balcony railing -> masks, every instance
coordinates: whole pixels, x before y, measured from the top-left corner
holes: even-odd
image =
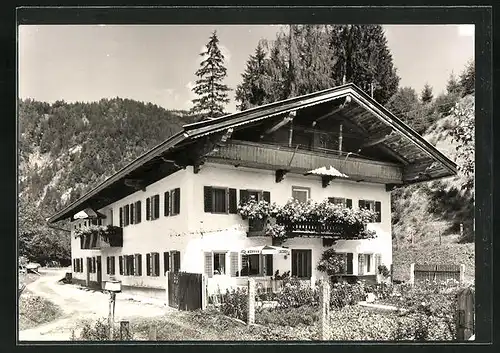
[[[80,241],[81,249],[90,250],[97,250],[105,248],[114,247],[123,247],[123,228],[115,226],[110,230],[106,231],[102,230],[94,230],[86,232],[85,229],[80,235]]]

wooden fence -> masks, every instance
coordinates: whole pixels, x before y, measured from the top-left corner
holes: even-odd
[[[463,283],[464,278],[465,266],[463,265],[447,265],[425,264],[411,264],[410,269],[410,283],[415,284],[426,281],[426,280],[439,282],[446,281],[452,279],[458,282]]]

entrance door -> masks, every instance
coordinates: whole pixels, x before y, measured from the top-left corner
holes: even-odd
[[[92,265],[92,259],[89,257],[87,257],[86,260],[86,286],[88,287],[90,284],[90,273]]]
[[[101,260],[101,256],[97,256],[96,261],[97,282],[98,288],[101,289],[102,287],[102,271]]]

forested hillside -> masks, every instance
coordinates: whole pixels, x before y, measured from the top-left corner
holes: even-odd
[[[126,99],[115,98],[89,103],[69,103],[58,101],[52,104],[30,100],[19,101],[19,199],[20,215],[19,230],[21,253],[42,262],[46,259],[62,259],[68,257],[69,238],[66,234],[47,228],[43,221],[55,211],[75,200],[97,183],[102,181],[134,159],[181,129],[182,125],[193,122],[195,118],[178,111],[168,111],[150,103],[144,103]]]

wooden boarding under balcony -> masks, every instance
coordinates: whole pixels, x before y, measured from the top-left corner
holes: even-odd
[[[273,170],[285,169],[297,173],[303,174],[314,169],[326,166],[331,166],[348,176],[347,180],[372,182],[390,184],[402,184],[403,172],[402,167],[391,163],[360,159],[352,156],[341,156],[330,153],[311,151],[280,146],[244,141],[237,141],[233,140],[208,155],[207,161],[231,164],[236,166],[251,167]]]

